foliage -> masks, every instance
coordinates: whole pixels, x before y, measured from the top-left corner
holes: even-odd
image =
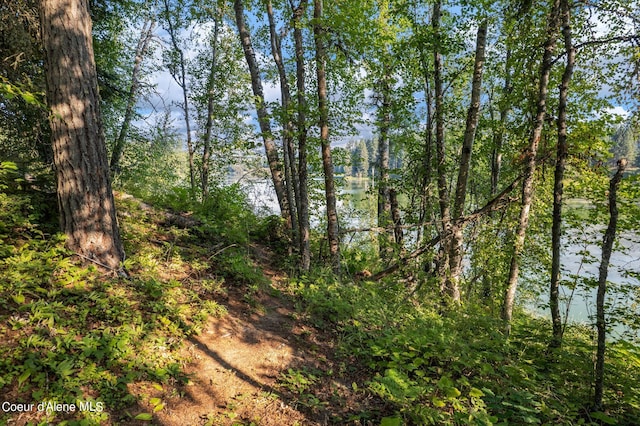
[[[340,352],[345,359],[368,365],[368,390],[395,408],[396,414],[383,422],[398,418],[405,424],[485,424],[599,424],[600,420],[631,425],[640,413],[637,401],[638,370],[632,367],[637,359],[636,347],[625,343],[614,345],[607,367],[610,381],[606,413],[589,413],[586,401],[590,399],[593,343],[590,331],[579,326],[568,328],[563,348],[550,354],[547,349],[547,341],[550,330],[550,322],[520,313],[508,341],[501,332],[501,322],[484,307],[468,305],[461,309],[443,311],[441,307],[432,303],[432,290],[411,295],[400,283],[387,282],[381,283],[364,282],[340,284],[317,274],[291,282],[291,290],[303,298],[304,310],[312,321],[324,328],[334,328],[341,341]],[[303,384],[290,374],[288,383]]]
[[[63,236],[49,233],[43,202],[34,202],[33,195],[19,192],[11,195],[0,192],[0,333],[3,343],[0,347],[0,392],[17,402],[48,401],[70,404],[88,403],[99,404],[104,410],[77,412],[73,414],[61,412],[42,412],[33,421],[58,423],[65,419],[94,424],[107,421],[126,422],[131,420],[128,410],[137,399],[128,386],[135,383],[186,382],[179,364],[184,361],[177,351],[185,338],[199,332],[207,317],[223,315],[227,311],[214,299],[223,291],[224,278],[215,272],[207,257],[208,245],[198,246],[186,232],[159,227],[154,220],[159,214],[142,208],[141,203],[131,198],[119,199],[120,219],[129,255],[125,265],[131,275],[130,279],[104,277],[93,267],[85,267],[65,249]],[[2,413],[0,423],[12,417],[10,413]]]

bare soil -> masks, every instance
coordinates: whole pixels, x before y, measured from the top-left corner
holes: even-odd
[[[381,406],[365,389],[364,378],[355,360],[336,358],[335,335],[331,330],[319,330],[303,320],[294,307],[294,301],[277,290],[286,277],[269,264],[273,256],[265,247],[253,247],[256,260],[271,282],[271,291],[261,290],[248,298],[242,288],[230,288],[227,301],[223,301],[229,313],[221,318],[211,319],[200,335],[190,338],[183,349],[187,363],[183,368],[189,379],[187,383],[173,387],[139,383],[129,391],[138,397],[141,411],[154,411],[152,401],[162,400],[164,406],[154,414],[153,424],[169,426],[204,425],[362,425],[377,424],[366,418],[380,412]]]

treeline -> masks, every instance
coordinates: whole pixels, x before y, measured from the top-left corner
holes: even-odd
[[[378,155],[378,140],[375,138],[349,140],[343,149],[339,147],[334,148],[337,158],[342,159],[335,167],[335,172],[343,175],[360,178],[371,178],[375,179],[380,162]],[[403,159],[405,154],[401,147],[394,147],[393,144],[390,148],[389,161],[389,168],[392,173],[399,174],[403,167]],[[339,151],[342,149],[346,150],[344,154]]]

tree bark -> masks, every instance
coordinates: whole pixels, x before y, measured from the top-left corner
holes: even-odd
[[[616,233],[618,215],[617,204],[617,190],[627,164],[627,160],[623,158],[618,161],[618,169],[610,181],[609,192],[609,211],[610,217],[608,226],[603,237],[602,254],[601,263],[599,269],[599,275],[596,308],[597,345],[595,373],[595,383],[594,406],[596,410],[602,410],[602,404],[604,385],[604,368],[606,335],[605,306],[606,286],[609,264]]]
[[[575,49],[572,43],[570,6],[567,0],[561,0],[562,16],[562,30],[567,57],[560,87],[557,125],[558,135],[556,161],[554,177],[554,198],[552,232],[552,265],[550,285],[550,307],[552,319],[552,337],[549,347],[556,348],[561,346],[563,330],[559,306],[560,264],[560,255],[562,227],[563,180],[568,152],[567,133],[567,102],[569,86],[572,77],[575,61]]]
[[[559,17],[559,0],[554,0],[548,19],[547,30],[547,35],[544,45],[544,51],[540,71],[536,116],[526,156],[526,162],[523,182],[521,208],[515,238],[508,279],[502,307],[502,318],[505,323],[505,333],[509,336],[511,329],[511,322],[518,282],[520,257],[523,249],[533,196],[537,153],[546,115],[546,107],[549,79],[553,63],[553,54],[555,50]]]
[[[290,87],[287,76],[283,60],[280,38],[276,31],[272,2],[269,0],[267,3],[267,12],[269,24],[270,36],[272,55],[278,71],[281,95],[281,102],[283,117],[283,152],[286,189],[289,202],[289,217],[291,221],[289,227],[292,232],[294,246],[299,248],[299,227],[297,213],[297,205],[299,205],[299,192],[297,182],[295,159],[295,152],[293,143],[293,139],[295,131],[290,109],[291,101]]]
[[[213,124],[215,101],[215,97],[214,86],[216,77],[218,57],[218,43],[219,27],[221,18],[217,9],[215,12],[213,38],[211,42],[211,65],[207,82],[207,119],[205,125],[205,133],[203,141],[203,150],[201,174],[201,184],[203,201],[207,200],[209,196],[209,164],[211,153],[211,148],[213,129]]]
[[[164,0],[164,11],[168,27],[167,31],[170,37],[173,49],[178,53],[179,59],[179,68],[178,73],[171,72],[173,78],[182,89],[183,101],[182,109],[184,114],[186,131],[189,170],[190,172],[190,186],[191,190],[195,195],[196,187],[196,182],[194,156],[195,151],[192,139],[191,128],[189,102],[189,92],[186,75],[186,68],[184,52],[180,47],[178,43],[178,36],[177,31],[172,20],[170,6],[168,0]]]
[[[114,145],[110,162],[111,173],[115,176],[120,170],[120,160],[124,151],[127,136],[135,111],[134,111],[140,86],[140,73],[143,60],[148,51],[150,41],[153,37],[153,33],[156,23],[155,19],[151,19],[145,23],[136,47],[134,65],[131,77],[131,83],[127,99],[124,118]]]
[[[261,131],[267,159],[270,171],[282,217],[286,220],[287,224],[291,225],[291,220],[288,216],[289,212],[289,203],[276,147],[271,130],[270,120],[265,102],[261,78],[255,53],[253,48],[250,34],[245,22],[243,0],[234,0],[234,7],[236,22],[238,28],[240,40],[250,73],[260,129]]]
[[[307,135],[306,112],[307,108],[305,82],[306,78],[304,54],[304,49],[302,29],[302,18],[306,12],[307,0],[301,0],[299,6],[293,10],[293,21],[295,49],[296,71],[297,106],[297,118],[298,156],[298,175],[299,201],[298,208],[300,235],[300,269],[303,271],[308,271],[310,267],[311,254],[310,249],[310,229],[308,187],[307,154]]]
[[[390,67],[385,63],[382,78],[380,82],[380,95],[382,104],[378,111],[379,119],[378,123],[380,136],[378,143],[378,173],[379,177],[378,182],[377,219],[378,227],[387,228],[391,220],[391,209],[389,181],[389,135],[391,123],[391,102]],[[391,249],[390,244],[393,238],[391,232],[381,232],[378,238],[379,248],[379,252],[381,259],[387,259],[391,256],[389,252]]]
[[[499,126],[493,137],[493,147],[491,161],[491,196],[496,194],[499,183],[502,166],[502,153],[506,123],[509,109],[507,96],[511,93],[511,73],[509,61],[511,56],[511,52],[509,48],[507,48],[505,63],[505,79],[503,89],[503,98],[499,110]]]
[[[442,79],[443,63],[442,65],[440,24],[441,16],[441,0],[436,0],[433,7],[432,22],[432,28],[435,40],[433,55],[434,57],[434,85],[435,107],[435,138],[437,167],[436,168],[441,226],[438,231],[441,236],[446,235],[450,235],[450,211],[446,172],[446,155],[444,135],[444,92]],[[446,288],[446,284],[448,260],[447,239],[441,239],[439,252],[436,260],[437,268],[437,274],[440,280],[440,287],[443,292]]]
[[[57,192],[61,228],[67,236],[67,246],[82,257],[111,270],[121,270],[121,263],[125,258],[118,228],[102,122],[92,40],[92,24],[86,0],[40,0],[39,5],[43,45],[45,52],[45,61],[47,92],[47,101],[50,108],[50,120],[57,184]]]
[[[468,178],[471,162],[472,151],[479,117],[483,67],[485,58],[485,51],[488,20],[483,20],[478,28],[476,46],[470,105],[468,111],[455,194],[452,218],[454,223],[462,216],[466,197]],[[449,266],[450,274],[447,278],[447,293],[454,302],[460,302],[460,287],[459,283],[462,270],[463,246],[463,229],[457,225],[452,228],[451,244],[449,254]]]
[[[327,234],[332,268],[335,273],[340,273],[340,268],[339,229],[336,202],[336,194],[333,173],[333,168],[329,136],[328,102],[327,95],[326,66],[325,30],[322,26],[323,6],[323,0],[314,0],[314,22],[313,26],[316,55],[317,88],[318,102],[320,135],[325,185],[327,220]]]

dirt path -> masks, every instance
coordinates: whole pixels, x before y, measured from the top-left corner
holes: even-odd
[[[334,351],[332,340],[326,334],[298,320],[291,300],[284,296],[274,296],[262,291],[254,295],[253,303],[247,303],[241,288],[230,289],[226,306],[229,314],[219,319],[211,319],[202,333],[189,339],[184,348],[185,359],[191,360],[184,368],[190,379],[188,384],[171,389],[149,386],[138,390],[142,406],[146,404],[149,411],[161,400],[164,405],[154,415],[153,424],[172,426],[199,425],[280,425],[370,424],[357,421],[347,421],[348,413],[362,409],[362,396],[353,395],[350,381],[337,377],[332,372],[336,367],[332,358]],[[262,267],[275,289],[283,277],[263,259]],[[266,254],[258,252],[259,258]]]

